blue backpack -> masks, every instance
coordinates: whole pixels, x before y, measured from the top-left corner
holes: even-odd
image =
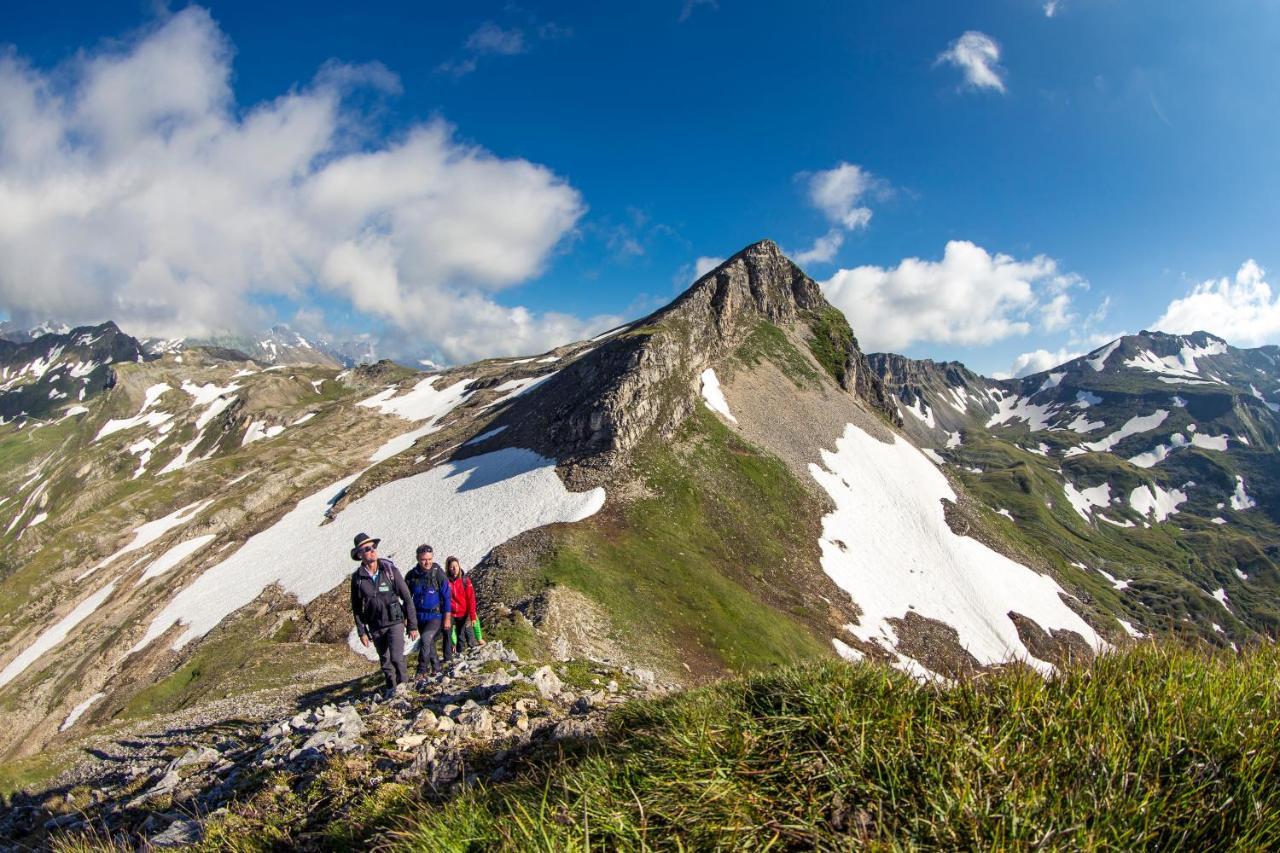
[[[408,580],[414,603],[416,612],[420,621],[441,617],[447,602],[447,581],[442,581],[443,571],[434,565],[429,572],[423,572],[418,566]]]

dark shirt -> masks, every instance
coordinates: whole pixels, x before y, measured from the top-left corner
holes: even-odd
[[[351,607],[357,631],[362,638],[373,632],[407,621],[409,631],[418,631],[418,625],[412,596],[400,572],[390,560],[379,558],[375,575],[371,575],[363,564],[353,573],[351,583]]]

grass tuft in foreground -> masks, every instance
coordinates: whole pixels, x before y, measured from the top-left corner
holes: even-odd
[[[575,764],[546,768],[532,781],[473,790],[441,807],[417,810],[403,818],[396,844],[405,849],[719,848],[844,847],[856,844],[950,848],[1022,846],[1190,849],[1256,849],[1280,846],[1280,654],[1272,646],[1242,656],[1142,645],[1072,669],[1050,682],[1019,668],[947,689],[921,686],[880,667],[833,664],[796,668],[698,690],[665,701],[641,703],[618,715],[606,743]]]

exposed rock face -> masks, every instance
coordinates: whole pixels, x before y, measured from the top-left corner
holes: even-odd
[[[697,377],[719,357],[731,351],[763,321],[795,330],[829,307],[818,285],[767,239],[751,245],[697,281],[673,303],[616,334],[548,380],[545,386],[518,403],[509,420],[515,424],[506,440],[559,459],[576,487],[601,480],[605,470],[622,461],[651,430],[667,437],[692,412],[698,395]],[[897,418],[855,341],[851,337],[840,384],[892,420]]]
[[[34,850],[49,847],[50,833],[99,833],[144,849],[196,843],[203,837],[207,820],[216,822],[283,778],[297,791],[305,790],[318,772],[339,756],[354,788],[367,788],[389,779],[424,786],[443,799],[480,780],[500,781],[563,751],[565,741],[588,740],[603,728],[608,712],[632,698],[663,695],[673,686],[657,684],[652,673],[578,660],[573,667],[523,662],[500,642],[491,642],[450,663],[444,676],[421,681],[415,689],[390,699],[352,697],[343,684],[264,726],[242,718],[107,739],[62,777],[59,784],[37,794],[16,793],[0,814],[0,838]],[[182,742],[188,749],[173,759],[170,746]],[[73,790],[89,791],[86,799],[66,795]]]

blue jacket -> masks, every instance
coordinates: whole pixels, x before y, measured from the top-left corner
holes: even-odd
[[[419,622],[442,619],[443,615],[451,611],[451,588],[443,569],[434,562],[429,570],[425,570],[420,566],[415,566],[405,577],[405,581],[408,586],[412,596],[417,617]]]

